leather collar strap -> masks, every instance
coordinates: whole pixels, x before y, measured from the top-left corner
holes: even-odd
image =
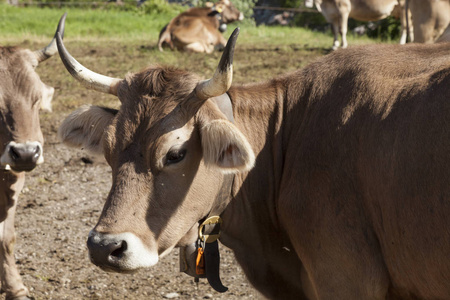
[[[228,203],[229,196],[230,198],[234,175],[224,175],[224,181],[220,191],[215,200],[215,203],[211,211],[205,221],[203,221],[199,228],[199,239],[197,243],[197,250],[201,248],[203,259],[204,274],[207,279],[209,284],[218,292],[224,293],[229,289],[223,285],[220,278],[220,255],[218,245],[218,238],[219,240],[222,221],[220,215],[223,211]]]

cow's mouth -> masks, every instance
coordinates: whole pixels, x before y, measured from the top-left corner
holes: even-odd
[[[37,165],[33,165],[35,166],[11,166],[10,169],[15,172],[29,172],[35,169]]]
[[[16,173],[25,172],[29,172],[33,170],[37,167],[37,165],[31,166],[26,166],[14,165],[6,164],[0,166],[0,170],[8,172],[12,172],[11,171]]]
[[[136,273],[139,269],[130,270],[126,269],[118,268],[120,267],[105,266],[101,266],[96,264],[100,269],[106,272],[111,273],[131,274],[132,274]]]

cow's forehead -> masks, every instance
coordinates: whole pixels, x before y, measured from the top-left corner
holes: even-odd
[[[2,62],[0,66],[2,70],[10,72],[20,71],[24,70],[28,71],[33,69],[38,66],[38,61],[36,57],[32,51],[27,49],[23,49],[15,47],[7,47],[2,49],[2,56],[0,59]]]
[[[21,57],[25,63],[29,63],[29,66],[33,67],[31,68],[35,68],[37,67],[39,63],[35,54],[30,50],[26,49],[22,49],[21,52]]]
[[[166,140],[168,135],[172,135],[176,132],[185,132],[186,128],[192,128],[193,118],[187,114],[181,106],[176,103],[160,101],[161,99],[144,97],[141,101],[132,106],[128,104],[122,106],[118,114],[111,133],[116,136],[115,141],[123,145],[119,148],[125,149],[130,143],[136,143],[148,146],[151,145],[157,145]]]
[[[142,148],[154,147],[158,148],[167,141],[167,137],[177,132],[187,133],[183,128],[188,128],[187,132],[192,131],[193,115],[192,111],[188,109],[190,99],[194,96],[193,91],[199,80],[197,76],[185,71],[159,67],[146,69],[142,72],[128,75],[119,87],[118,94],[122,104],[119,111],[106,136],[106,141],[113,152],[126,150],[131,144],[139,144]],[[188,134],[182,134],[181,137]]]
[[[156,67],[151,67],[141,72],[133,74],[128,74],[125,79],[120,85],[118,89],[118,95],[122,103],[121,107],[117,116],[116,127],[120,127],[129,128],[129,131],[133,133],[137,131],[154,132],[156,131],[158,135],[162,135],[169,130],[183,127],[193,116],[188,114],[189,99],[194,97],[193,92],[199,80],[199,77],[189,72],[172,68]]]
[[[26,102],[39,100],[42,96],[44,85],[37,74],[34,69],[38,62],[34,54],[30,50],[17,48],[1,48],[0,69],[0,84],[2,92],[0,95],[2,102],[7,101],[11,101],[11,104],[19,104],[17,100],[19,97]]]
[[[123,103],[141,101],[146,97],[158,101],[156,105],[159,107],[163,107],[165,103],[178,102],[183,99],[193,91],[199,80],[198,76],[190,72],[179,69],[169,67],[151,66],[146,69],[137,73],[129,73],[118,87],[118,95],[122,102]]]

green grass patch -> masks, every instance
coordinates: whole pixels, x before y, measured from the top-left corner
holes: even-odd
[[[155,13],[151,13],[145,8],[124,11],[116,9],[109,9],[103,8],[93,9],[71,8],[70,7],[60,8],[16,7],[3,4],[0,4],[0,37],[1,41],[14,40],[21,37],[29,39],[52,36],[56,28],[58,20],[66,11],[68,14],[66,21],[66,36],[69,38],[75,38],[113,39],[117,38],[124,39],[153,39],[158,37],[159,31],[168,21],[179,13],[183,9],[175,5],[173,10],[163,12],[155,10]]]
[[[44,41],[53,36],[58,21],[64,12],[69,13],[66,21],[65,40],[73,40],[114,41],[142,43],[146,42],[150,45],[156,44],[161,28],[180,12],[187,8],[181,6],[164,4],[161,0],[150,0],[141,8],[131,7],[127,9],[121,9],[113,4],[104,4],[95,9],[66,7],[62,8],[16,7],[0,3],[0,43],[4,45],[21,43],[25,40],[34,41]],[[299,46],[327,48],[331,47],[332,41],[331,33],[322,33],[299,27],[282,27],[254,26],[250,21],[230,24],[225,36],[229,36],[235,27],[241,27],[241,35],[239,39],[239,44],[248,44],[257,47],[268,46],[275,48],[295,45]],[[350,33],[348,37],[350,45],[372,43],[380,41],[363,37],[353,37]]]

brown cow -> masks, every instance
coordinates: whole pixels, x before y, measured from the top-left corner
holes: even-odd
[[[72,113],[61,125],[59,135],[66,144],[103,153],[112,170],[112,187],[97,225],[89,234],[88,247],[92,262],[105,270],[125,272],[152,266],[175,247],[189,247],[203,236],[198,234],[199,224],[209,216],[222,216],[220,241],[232,250],[252,284],[267,297],[276,299],[448,299],[450,294],[450,122],[450,44],[373,45],[337,51],[320,59],[304,69],[261,83],[231,86],[233,51],[237,34],[233,33],[212,79],[204,81],[190,72],[168,67],[151,67],[121,79],[98,75],[78,64],[57,39],[60,54],[70,73],[81,82],[98,90],[116,95],[122,103],[119,111],[87,105]],[[194,265],[188,256],[188,265]],[[225,105],[232,105],[232,112]]]
[[[50,105],[54,90],[42,82],[35,70],[39,63],[49,58],[57,52],[56,40],[54,37],[50,44],[41,50],[33,52],[27,49],[21,49],[17,47],[0,47],[0,162],[0,190],[1,194],[0,203],[0,264],[1,288],[6,295],[6,299],[27,299],[28,291],[22,281],[16,266],[13,249],[15,241],[14,221],[16,205],[25,180],[25,172],[30,171],[43,162],[43,135],[40,129],[39,114],[39,108],[51,109]],[[59,22],[57,31],[64,32],[65,13]]]
[[[450,0],[407,0],[409,9],[412,16],[412,22],[414,33],[414,42],[423,43],[433,43],[439,38],[450,23]]]
[[[339,35],[341,35],[342,43],[342,48],[346,48],[348,45],[346,37],[348,18],[352,18],[361,21],[374,21],[383,19],[389,16],[394,12],[394,8],[399,5],[402,6],[405,0],[322,0],[306,0],[307,6],[311,6],[313,2],[316,6],[316,7],[330,24],[334,35],[333,49],[335,50],[339,48],[340,44],[339,39]],[[402,12],[400,15],[402,30],[401,28],[402,36],[400,42],[403,45],[406,41],[406,15]],[[400,10],[403,12],[403,8]]]
[[[176,48],[181,51],[187,51],[211,53],[215,50],[222,50],[227,42],[219,31],[225,31],[226,25],[235,21],[243,20],[244,16],[234,6],[229,0],[220,0],[215,6],[202,8],[194,7],[182,13],[170,21],[161,31],[159,36],[158,45],[159,50],[163,52],[163,45],[167,44],[172,50]]]

